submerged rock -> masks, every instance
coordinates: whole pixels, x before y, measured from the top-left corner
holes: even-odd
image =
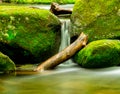
[[[76,62],[83,67],[88,68],[99,68],[106,67],[115,66],[120,64],[120,41],[118,40],[96,40],[98,41],[94,41],[90,43],[76,54],[74,57],[74,61]]]
[[[47,10],[40,9],[27,7],[19,6],[0,6],[0,51],[7,55],[16,63],[39,63],[45,60],[49,57],[56,53],[58,50],[60,42],[60,32],[61,24],[58,18],[50,12]]]
[[[89,37],[89,42],[91,41],[103,39],[120,39],[120,0],[77,0],[73,9],[73,11],[71,17],[73,31],[71,32],[73,37],[74,36],[80,34],[82,32],[86,33]]]
[[[0,52],[0,72],[5,72],[6,73],[7,72],[8,73],[12,71],[15,71],[16,69],[14,62],[7,56]]]

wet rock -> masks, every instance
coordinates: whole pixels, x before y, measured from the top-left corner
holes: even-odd
[[[77,0],[73,9],[72,15],[71,16],[72,26],[73,29],[71,33],[71,36],[74,36],[80,34],[82,32],[88,34],[89,38],[89,42],[91,41],[103,39],[120,39],[120,7],[119,0]]]
[[[120,41],[118,40],[96,40],[98,41],[94,41],[90,43],[76,54],[74,58],[75,63],[76,62],[83,67],[88,68],[101,68],[105,67],[116,66],[120,64]]]
[[[35,63],[39,63],[45,60],[50,57],[57,52],[59,47],[60,41],[60,32],[61,24],[58,18],[50,12],[48,10],[38,9],[28,7],[16,6],[0,6],[0,51],[7,55],[17,64]]]

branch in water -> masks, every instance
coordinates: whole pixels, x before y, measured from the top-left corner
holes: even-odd
[[[53,56],[39,65],[35,70],[36,71],[41,71],[49,69],[51,69],[62,63],[70,58],[79,50],[84,46],[86,45],[87,41],[88,40],[86,35],[83,33],[79,34],[81,35],[75,40],[77,41],[75,41],[70,45],[57,54]]]

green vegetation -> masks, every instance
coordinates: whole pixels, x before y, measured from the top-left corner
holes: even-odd
[[[97,40],[99,41],[94,41],[90,43],[76,54],[74,58],[75,62],[76,62],[83,67],[88,68],[99,68],[106,67],[115,66],[119,64],[120,64],[120,41],[118,40]]]
[[[7,72],[7,73],[11,71],[15,71],[16,68],[14,63],[9,57],[5,55],[0,52],[0,72],[3,71],[3,72]]]
[[[0,50],[10,57],[16,64],[16,62],[23,63],[38,63],[44,60],[53,55],[54,52],[55,54],[55,50],[58,50],[59,42],[58,41],[56,38],[57,38],[58,31],[60,31],[61,24],[58,18],[49,11],[48,10],[29,8],[31,7],[15,6],[0,6]],[[58,45],[56,45],[57,43]]]
[[[11,2],[16,2],[16,3],[39,3],[39,4],[48,4],[52,2],[57,2],[57,3],[66,4],[66,3],[74,3],[75,2],[75,0],[11,0]],[[4,0],[4,1],[8,1],[8,0]],[[10,0],[9,1],[10,1]]]
[[[75,55],[75,61],[79,63],[82,67],[92,68],[96,68],[107,67],[116,65],[120,64],[120,58],[119,60],[120,54],[120,42],[115,40],[120,39],[120,6],[119,2],[120,0],[76,0],[71,17],[72,24],[73,30],[72,32],[73,36],[78,35],[82,32],[83,32],[88,35],[88,42],[89,44]],[[107,40],[107,39],[111,39],[112,40]]]
[[[71,18],[73,26],[72,24],[73,28],[74,26],[73,33],[81,34],[79,33],[83,32],[85,33],[88,34],[89,38],[89,42],[91,41],[103,39],[120,39],[120,8],[119,0],[77,0],[74,7]]]

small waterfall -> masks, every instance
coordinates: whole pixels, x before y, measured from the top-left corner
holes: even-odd
[[[60,46],[59,51],[61,51],[65,48],[70,45],[70,32],[71,28],[70,19],[60,19],[61,23],[62,23],[61,26],[61,42]],[[70,58],[69,60],[65,61],[64,65],[65,64],[70,64],[71,60]]]
[[[62,24],[61,29],[61,42],[59,50],[60,51],[67,47],[69,44],[70,46],[70,37],[69,33],[70,25],[70,20],[68,19],[62,19],[60,20]]]

